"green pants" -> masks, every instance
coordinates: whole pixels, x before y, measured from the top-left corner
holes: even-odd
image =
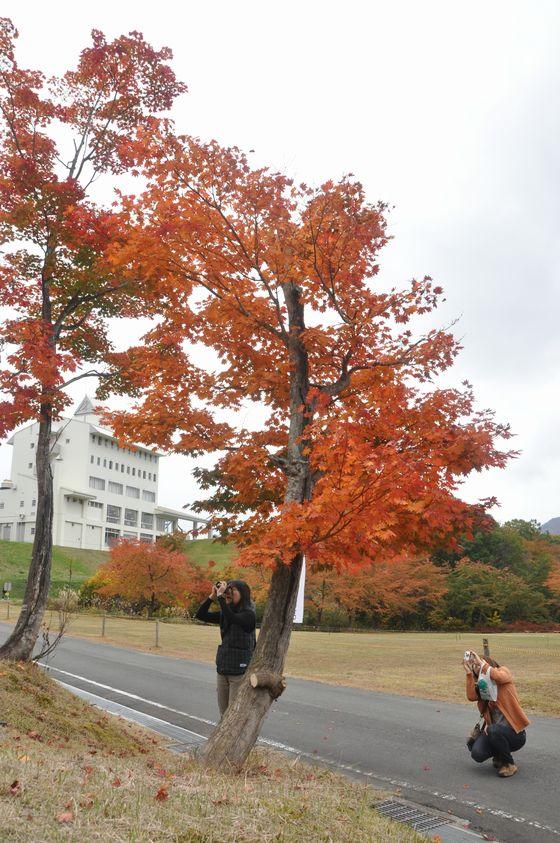
[[[217,694],[220,714],[221,718],[227,709],[229,704],[233,702],[237,694],[240,685],[244,678],[244,674],[238,675],[229,675],[217,674]]]

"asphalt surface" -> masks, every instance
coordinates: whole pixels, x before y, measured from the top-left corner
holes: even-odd
[[[289,678],[287,690],[273,706],[261,732],[268,743],[302,755],[305,759],[327,764],[342,773],[367,780],[408,800],[465,818],[475,828],[505,843],[560,842],[560,767],[558,759],[560,747],[560,718],[533,717],[527,743],[517,756],[520,773],[504,781],[495,774],[490,762],[480,765],[473,763],[463,742],[477,717],[473,705],[459,705],[373,692]],[[114,647],[68,636],[48,662],[52,677],[67,684],[189,730],[194,736],[207,737],[218,717],[214,668],[207,664]],[[0,639],[5,637],[9,627],[0,623]]]

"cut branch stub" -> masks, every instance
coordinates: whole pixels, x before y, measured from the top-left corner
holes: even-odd
[[[487,638],[483,638],[483,654],[485,659],[490,659],[489,643]]]
[[[282,694],[286,687],[286,682],[284,676],[268,671],[251,672],[250,679],[250,683],[253,688],[265,688],[269,693],[272,699],[276,699]]]

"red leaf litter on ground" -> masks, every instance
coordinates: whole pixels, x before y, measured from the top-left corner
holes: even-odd
[[[166,800],[167,800],[169,795],[166,787],[162,786],[157,792],[155,797],[156,801],[162,802]]]
[[[14,780],[10,786],[10,794],[13,796],[17,796],[21,795],[21,786],[19,780]]]
[[[73,822],[74,818],[72,811],[67,811],[61,813],[57,815],[57,821],[62,824],[69,823]]]

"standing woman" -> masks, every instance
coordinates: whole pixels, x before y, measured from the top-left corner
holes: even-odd
[[[253,653],[256,643],[255,629],[256,625],[255,611],[251,599],[250,587],[242,580],[221,581],[213,585],[211,594],[196,612],[195,619],[220,625],[221,641],[216,654],[218,706],[222,717],[229,705],[234,700]],[[218,602],[219,611],[209,611],[212,601]]]
[[[491,758],[499,776],[505,778],[514,775],[518,770],[511,753],[522,748],[526,741],[525,729],[530,722],[521,707],[511,673],[508,668],[499,666],[493,659],[483,660],[475,653],[471,651],[462,663],[466,673],[466,694],[468,700],[477,702],[479,711],[485,722],[484,729],[471,747],[471,757],[477,762],[481,763]],[[489,697],[488,688],[489,683],[495,683],[497,693],[495,701]]]

